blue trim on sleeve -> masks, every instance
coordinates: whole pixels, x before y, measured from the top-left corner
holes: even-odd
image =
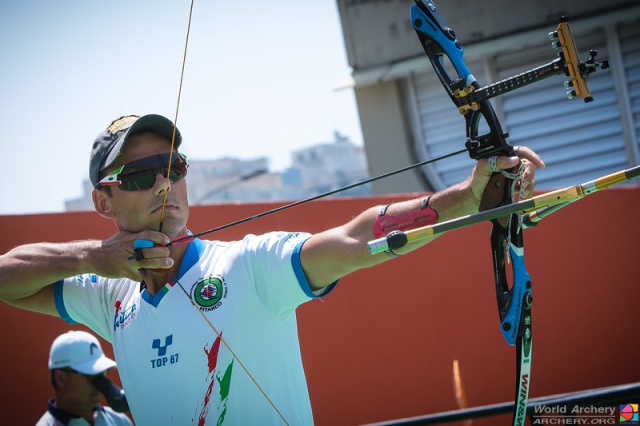
[[[61,318],[66,322],[71,325],[77,324],[77,322],[72,319],[66,309],[64,304],[63,293],[64,279],[54,283],[54,300],[55,306]]]
[[[315,294],[310,285],[301,265],[301,260],[300,256],[302,247],[308,239],[306,239],[295,246],[291,259],[293,269],[300,286],[304,293],[310,298],[314,299],[323,297],[329,294],[337,286],[338,280],[323,289],[322,294]]]

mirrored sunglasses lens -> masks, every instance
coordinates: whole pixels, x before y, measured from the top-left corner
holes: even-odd
[[[123,178],[119,188],[126,191],[131,191],[144,190],[152,188],[154,184],[156,179],[156,175],[160,172],[155,170],[150,170],[145,173],[136,175],[129,178]]]
[[[125,191],[133,191],[150,189],[154,186],[157,174],[167,175],[167,167],[164,166],[169,162],[169,153],[157,155],[134,161],[124,166],[123,170],[118,177],[121,181],[119,188]],[[170,181],[174,183],[184,178],[187,173],[187,163],[185,158],[174,152],[170,173]]]

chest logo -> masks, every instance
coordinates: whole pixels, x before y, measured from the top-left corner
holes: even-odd
[[[201,310],[206,311],[214,310],[221,306],[223,300],[227,295],[227,287],[223,277],[219,276],[208,276],[201,279],[192,286],[191,291],[191,296]]]
[[[130,324],[132,320],[136,317],[137,307],[135,303],[128,307],[123,307],[122,302],[118,300],[115,302],[114,309],[114,319],[113,328],[115,332],[118,328],[123,329]]]

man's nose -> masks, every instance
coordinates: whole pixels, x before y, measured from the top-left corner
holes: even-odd
[[[158,173],[155,178],[155,182],[153,187],[153,191],[154,195],[159,196],[163,195],[171,190],[171,180],[163,175],[163,173]]]

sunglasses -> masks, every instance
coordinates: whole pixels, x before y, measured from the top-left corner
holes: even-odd
[[[126,164],[117,169],[99,181],[95,188],[110,186],[118,186],[121,190],[128,191],[134,191],[150,189],[155,185],[157,175],[160,174],[166,178],[168,173],[170,181],[174,183],[184,178],[187,174],[188,162],[186,155],[174,152],[173,155],[166,153],[143,158]],[[172,158],[171,163],[171,167],[169,167],[170,155]]]

